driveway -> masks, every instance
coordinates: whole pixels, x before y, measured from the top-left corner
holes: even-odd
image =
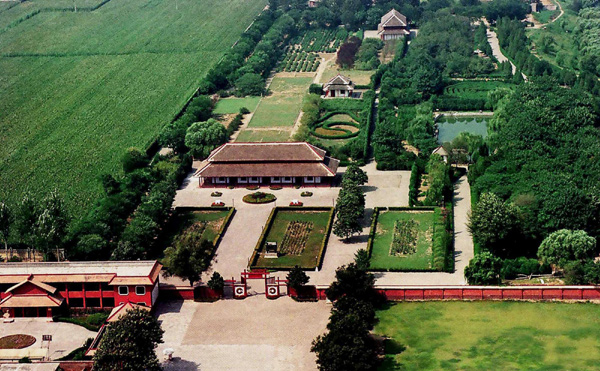
[[[162,363],[165,371],[209,370],[316,370],[315,355],[310,350],[312,340],[324,332],[330,312],[330,305],[324,302],[298,303],[286,296],[271,301],[261,294],[241,300],[223,300],[213,303],[198,303],[189,301],[160,303],[157,309],[157,316],[165,332],[164,343],[159,345],[157,352],[159,358],[163,359],[163,348],[174,348],[174,361]]]
[[[42,347],[42,335],[52,335],[52,341],[50,344],[48,355],[52,360],[63,357],[75,349],[82,346],[85,341],[89,338],[94,338],[96,333],[74,324],[57,322],[48,322],[46,318],[26,319],[17,318],[13,323],[0,323],[0,337],[17,334],[26,334],[36,337],[36,342],[26,349]],[[48,343],[46,341],[43,347],[47,347]]]

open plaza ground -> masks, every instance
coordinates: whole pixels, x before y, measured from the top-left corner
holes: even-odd
[[[272,301],[260,295],[241,300],[222,300],[214,303],[170,302],[160,304],[156,314],[165,331],[164,344],[158,345],[157,354],[161,359],[163,348],[174,348],[174,361],[162,363],[165,371],[218,370],[244,370],[248,371],[271,370],[316,370],[315,355],[310,352],[311,343],[314,338],[324,332],[331,306],[324,302],[299,303],[286,296]]]
[[[386,361],[380,370],[537,370],[541,371],[556,370],[597,370],[600,351],[598,344],[600,337],[600,306],[596,304],[490,302],[489,302],[417,302],[392,304],[386,309],[377,312],[379,322],[375,327],[375,333],[391,338],[386,350]]]

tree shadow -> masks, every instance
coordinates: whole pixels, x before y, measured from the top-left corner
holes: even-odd
[[[155,316],[160,316],[161,314],[174,313],[178,313],[180,312],[183,305],[183,300],[174,301],[168,300],[170,301],[160,301],[159,305],[157,307],[155,312]]]
[[[173,357],[172,361],[166,361],[162,363],[163,369],[165,371],[177,370],[178,371],[190,371],[201,370],[200,364],[192,361],[185,360],[180,357]]]

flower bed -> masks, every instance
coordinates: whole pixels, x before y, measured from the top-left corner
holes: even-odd
[[[22,349],[28,347],[32,345],[36,342],[36,338],[32,336],[24,334],[17,334],[15,335],[11,335],[0,338],[0,349]]]
[[[340,121],[333,121],[329,122],[325,122],[318,125],[315,129],[310,129],[313,136],[324,139],[343,139],[355,137],[360,133],[360,125],[356,123],[352,122]],[[351,126],[359,130],[353,131],[345,127],[347,126]]]
[[[274,201],[277,199],[275,195],[269,193],[261,192],[254,192],[243,197],[243,201],[247,203],[254,204],[260,204],[269,203]]]
[[[217,192],[212,192],[211,195],[213,197],[218,197],[222,196],[222,192],[216,191]]]
[[[312,197],[313,193],[314,192],[307,191],[303,191],[301,194],[302,197]]]

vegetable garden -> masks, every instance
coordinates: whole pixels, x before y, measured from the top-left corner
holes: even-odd
[[[333,209],[326,207],[309,207],[301,208],[277,207],[272,211],[262,235],[250,260],[250,264],[252,268],[290,269],[297,265],[304,269],[314,269],[321,265],[333,218]],[[276,242],[279,256],[275,258],[264,258],[264,250],[267,242]]]
[[[419,232],[418,229],[419,223],[414,220],[406,220],[408,221],[397,220],[394,225],[394,228],[392,242],[390,250],[390,255],[407,255],[416,253],[416,249]]]

